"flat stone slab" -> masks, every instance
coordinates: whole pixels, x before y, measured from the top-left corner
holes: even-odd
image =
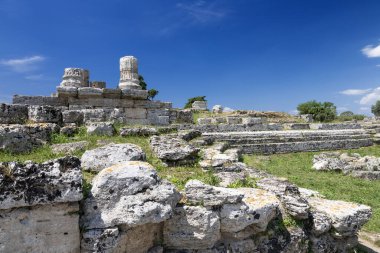
[[[72,154],[78,151],[84,151],[89,144],[89,142],[85,141],[81,141],[77,142],[67,143],[59,144],[55,144],[51,146],[52,150],[53,153],[58,154],[62,153],[63,154]]]
[[[71,202],[82,200],[82,175],[79,158],[69,156],[62,158],[48,161],[44,163],[40,164],[30,162],[23,164],[15,162],[4,163],[0,163],[0,209],[8,209],[16,207],[33,206],[38,204],[43,205],[54,203]]]
[[[138,146],[133,144],[116,144],[112,143],[107,145],[97,148],[91,150],[87,150],[81,157],[82,166],[84,170],[100,171],[111,166],[128,161],[143,161],[146,159],[146,155],[144,151]]]
[[[308,199],[309,204],[314,211],[319,212],[325,215],[330,218],[332,222],[332,226],[335,230],[338,235],[343,236],[352,236],[356,234],[360,229],[370,218],[372,214],[371,208],[369,206],[348,202],[336,200],[330,200],[319,198],[312,197]]]

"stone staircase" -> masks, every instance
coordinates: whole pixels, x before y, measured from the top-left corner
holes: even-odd
[[[277,131],[240,132],[206,132],[201,135],[205,138],[211,138],[217,141],[226,142],[232,147],[240,148],[244,154],[265,154],[286,153],[310,151],[352,149],[367,146],[371,146],[373,142],[370,135],[364,129],[345,129],[343,130],[299,130]]]

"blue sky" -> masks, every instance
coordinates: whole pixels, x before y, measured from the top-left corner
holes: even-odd
[[[60,82],[65,67],[80,67],[89,69],[91,80],[105,80],[108,87],[116,87],[119,79],[119,57],[134,54],[139,60],[139,71],[145,78],[149,86],[160,91],[157,99],[173,102],[175,107],[182,107],[190,96],[206,95],[210,106],[220,104],[237,109],[271,110],[289,112],[294,111],[298,103],[313,99],[334,102],[340,111],[349,110],[359,113],[368,113],[370,107],[380,96],[380,1],[376,0],[306,0],[221,0],[217,1],[187,0],[138,0],[134,1],[120,0],[67,0],[63,1],[21,0],[0,0],[0,101],[9,101],[12,94],[49,95]]]

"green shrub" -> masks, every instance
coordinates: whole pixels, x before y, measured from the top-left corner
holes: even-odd
[[[373,106],[372,104],[371,111],[375,116],[380,116],[380,100],[378,100]]]
[[[336,118],[340,121],[346,121],[359,120],[363,120],[365,117],[365,115],[359,114],[354,114],[354,113],[350,111],[346,111],[344,112],[343,112]]]
[[[140,75],[138,76],[139,84],[143,90],[146,90],[147,88],[147,84],[144,79],[142,75]]]
[[[160,92],[155,89],[151,89],[149,90],[148,91],[148,98],[149,100],[153,100],[155,96]]]
[[[192,106],[193,102],[198,101],[208,101],[204,98],[206,98],[206,96],[196,96],[198,97],[189,98],[187,103],[185,104],[184,109],[192,108]]]
[[[318,102],[314,100],[297,105],[297,109],[300,114],[311,114],[313,118],[315,121],[324,122],[329,122],[334,120],[337,116],[336,107],[333,103],[329,102]]]

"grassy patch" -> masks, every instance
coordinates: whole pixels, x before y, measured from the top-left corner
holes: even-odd
[[[201,167],[197,165],[189,166],[167,167],[156,157],[150,148],[149,143],[149,137],[143,137],[133,136],[123,137],[116,135],[111,137],[105,136],[87,135],[85,127],[81,127],[78,134],[72,137],[68,137],[60,134],[53,134],[51,143],[54,144],[67,143],[79,141],[89,141],[88,149],[92,149],[98,146],[97,142],[101,140],[117,143],[131,143],[140,146],[145,151],[147,158],[147,162],[154,166],[157,170],[160,177],[167,179],[176,185],[179,189],[183,189],[187,181],[192,179],[196,179],[211,185],[216,185],[219,183],[219,179],[211,172],[204,172]],[[58,158],[63,156],[63,154],[54,154],[51,150],[51,145],[46,145],[37,149],[36,149],[29,153],[23,154],[13,154],[4,152],[0,152],[0,162],[18,161],[23,162],[29,160],[40,163],[49,160]],[[86,195],[91,187],[91,181],[95,174],[84,172],[84,194]],[[84,151],[79,151],[72,155],[79,157],[81,157]],[[121,129],[123,125],[117,125],[116,130]]]
[[[256,179],[251,177],[245,177],[244,179],[240,179],[232,183],[227,186],[229,188],[255,188],[257,187],[256,183]]]
[[[315,171],[312,167],[312,160],[315,152],[306,152],[304,153],[281,154],[269,156],[264,156],[249,155],[244,156],[244,162],[251,166],[268,172],[274,175],[285,178],[301,187],[312,189],[318,191],[329,199],[341,200],[354,202],[371,206],[373,209],[373,215],[371,220],[365,225],[364,229],[368,231],[380,232],[380,181],[369,181],[344,175],[340,173]],[[380,156],[380,146],[372,146],[348,151],[353,152],[363,155],[371,155]]]

